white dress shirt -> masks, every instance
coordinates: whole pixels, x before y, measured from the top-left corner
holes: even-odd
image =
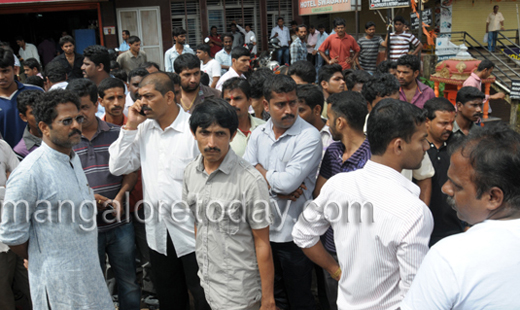
[[[19,52],[20,57],[23,58],[24,61],[30,58],[34,58],[39,62],[37,63],[41,63],[37,48],[36,46],[30,43],[26,43],[25,46],[25,50],[20,47]]]
[[[237,24],[238,25],[236,25],[240,32],[244,34],[244,43],[246,44],[258,42],[257,41],[256,37],[253,31],[246,32],[246,30]],[[257,47],[255,44],[251,52],[252,54],[256,54],[257,52]]]
[[[129,91],[126,95],[125,102],[124,110],[123,111],[124,115],[128,117],[128,111],[129,107],[131,107],[134,103],[134,102],[131,96],[130,92]]]
[[[267,170],[266,179],[271,188],[271,210],[274,220],[270,228],[270,241],[281,243],[292,241],[292,229],[306,202],[312,199],[312,195],[315,185],[318,166],[321,160],[322,150],[320,134],[316,128],[297,116],[295,123],[282,135],[276,140],[274,135],[272,119],[268,120],[266,124],[258,126],[252,133],[243,158],[255,166],[259,163]],[[303,181],[307,188],[296,202],[279,198],[277,194],[287,195],[299,188]]]
[[[234,77],[239,77],[246,79],[246,77],[242,74],[239,76],[239,75],[231,66],[228,71],[223,75],[220,78],[217,83],[216,88],[218,90],[222,92],[222,87],[224,83],[225,82],[230,79]]]
[[[289,28],[284,26],[282,30],[279,26],[277,26],[273,28],[271,32],[271,38],[273,38],[274,37],[276,33],[278,33],[278,37],[277,37],[280,41],[280,46],[284,47],[288,47],[289,46],[289,42],[291,39]]]
[[[53,85],[49,88],[49,91],[59,89],[66,89],[67,85],[68,87],[68,82],[66,81],[61,81],[63,82],[59,82]]]
[[[189,128],[189,114],[179,107],[179,113],[174,122],[163,131],[155,120],[149,119],[139,125],[137,130],[121,130],[119,137],[109,148],[110,157],[109,164],[110,172],[115,175],[127,174],[137,170],[141,167],[142,173],[147,242],[151,249],[163,255],[167,255],[167,232],[169,233],[175,248],[178,257],[195,252],[194,220],[193,216],[183,204],[175,204],[182,201],[182,189],[184,168],[200,153]]]
[[[329,227],[333,228],[339,264],[342,270],[342,276],[339,282],[337,305],[339,309],[364,309],[368,310],[383,309],[393,310],[397,308],[407,292],[422,261],[428,250],[428,245],[433,226],[433,220],[430,210],[419,198],[420,189],[397,171],[387,166],[369,160],[363,168],[352,172],[338,174],[329,179],[323,187],[319,196],[303,212],[293,230],[294,241],[300,248],[310,248],[316,244]]]

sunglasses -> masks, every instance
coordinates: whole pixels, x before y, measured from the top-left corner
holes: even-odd
[[[61,123],[65,126],[70,126],[73,122],[75,119],[78,124],[82,124],[84,122],[85,118],[84,116],[80,115],[76,117],[75,118],[69,117],[59,121],[57,121]]]

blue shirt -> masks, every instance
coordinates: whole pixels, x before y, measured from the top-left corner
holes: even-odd
[[[298,116],[294,124],[282,135],[276,140],[273,130],[272,118],[268,120],[266,124],[260,125],[252,133],[243,158],[255,166],[259,163],[267,170],[266,179],[271,187],[271,212],[273,216],[273,222],[270,228],[270,241],[282,243],[292,241],[292,229],[302,211],[305,204],[308,200],[312,200],[312,193],[315,187],[317,170],[322,156],[322,147],[321,136],[317,129]],[[307,188],[302,194],[296,202],[279,198],[277,194],[287,195],[299,188],[303,182]]]
[[[8,181],[0,229],[0,241],[8,245],[20,245],[28,241],[29,271],[29,281],[31,289],[31,297],[34,309],[48,309],[48,303],[52,309],[114,309],[100,266],[98,253],[96,216],[96,205],[93,192],[84,173],[78,156],[73,152],[71,157],[53,149],[43,142],[41,147],[29,154],[12,173]],[[13,208],[13,202],[18,204]]]
[[[123,39],[123,41],[120,46],[119,49],[122,52],[129,50],[130,48],[129,44],[125,41]]]
[[[176,58],[181,55],[176,51],[175,44],[173,47],[166,51],[164,59],[165,65],[165,71],[168,72],[175,72],[174,69],[174,62]],[[183,48],[182,54],[190,53],[195,55],[195,52],[190,48],[188,44],[185,44]]]
[[[363,168],[367,162],[371,157],[370,145],[367,138],[361,145],[347,160],[343,162],[343,155],[345,151],[345,145],[341,142],[335,142],[330,145],[326,151],[323,159],[320,171],[321,176],[328,180],[335,175],[341,173],[354,171]],[[329,227],[322,239],[325,248],[331,252],[336,253],[336,249],[334,239],[333,229]]]
[[[314,49],[317,50],[318,50],[321,45],[325,40],[328,36],[328,35],[324,30],[323,34],[319,33],[318,35],[318,39],[316,45]]]
[[[224,47],[223,49],[216,53],[215,58],[219,63],[221,66],[223,65],[231,67],[232,63],[231,51],[229,54],[225,51]],[[223,75],[229,70],[227,69],[222,69],[221,67],[221,75]]]
[[[17,98],[21,92],[28,90],[38,90],[43,91],[40,87],[23,84],[15,80],[18,88],[9,98],[0,96],[0,132],[5,141],[13,148],[15,147],[22,137],[27,123],[21,120],[17,106]]]

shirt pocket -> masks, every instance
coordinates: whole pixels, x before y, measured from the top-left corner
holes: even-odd
[[[213,211],[211,216],[213,221],[217,221],[217,225],[219,232],[228,235],[235,235],[238,231],[240,226],[240,222],[244,221],[243,217],[245,213],[241,202],[237,201],[230,202],[214,202],[210,204],[210,208]]]

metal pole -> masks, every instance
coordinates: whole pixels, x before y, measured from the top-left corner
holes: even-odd
[[[245,29],[245,23],[244,8],[244,4],[243,0],[241,2],[242,18],[242,25]]]
[[[517,20],[517,25],[518,31],[517,29],[516,40],[518,45],[518,37],[520,30],[520,18],[519,13],[518,4],[516,4]]]

